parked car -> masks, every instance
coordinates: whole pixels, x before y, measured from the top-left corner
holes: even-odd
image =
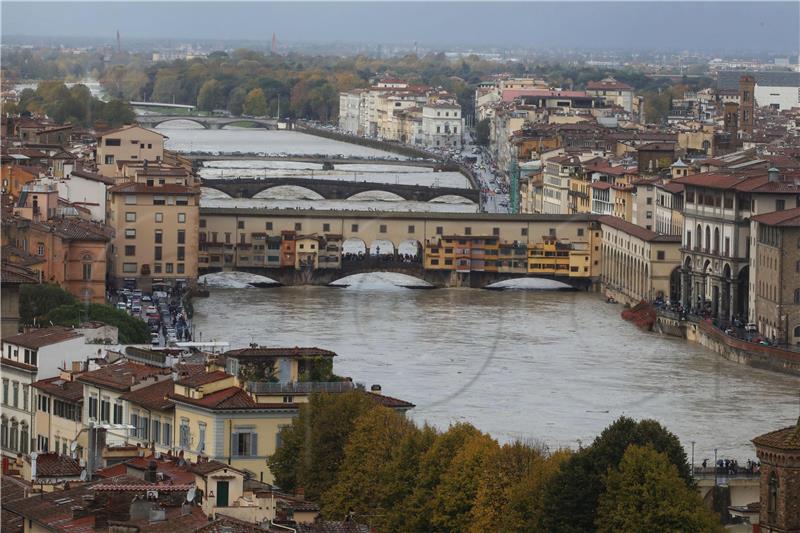
[[[123,311],[127,310],[126,302],[122,301],[118,301],[116,305],[116,308]]]

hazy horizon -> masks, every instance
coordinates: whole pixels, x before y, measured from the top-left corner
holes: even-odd
[[[126,39],[153,39],[268,42],[274,31],[282,42],[322,42],[408,44],[432,47],[563,48],[605,50],[666,50],[774,52],[796,54],[800,45],[800,2],[426,2],[293,2],[105,2],[2,2],[2,32],[5,37],[115,39],[117,29]]]

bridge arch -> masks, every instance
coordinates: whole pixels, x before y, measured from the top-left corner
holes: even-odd
[[[361,191],[354,194],[346,198],[347,200],[360,201],[376,200],[379,201],[404,201],[409,199],[397,193],[376,188],[371,190]]]
[[[233,197],[229,193],[223,190],[208,185],[208,182],[205,182],[201,188],[201,197],[205,199],[228,199]]]
[[[395,246],[393,242],[389,240],[385,239],[377,239],[372,241],[369,248],[369,256],[378,256],[395,255]]]
[[[355,237],[351,237],[342,242],[342,257],[345,261],[359,257],[365,257],[367,254],[367,246],[364,240]]]
[[[404,257],[407,256],[414,258],[420,258],[422,254],[422,245],[419,240],[412,239],[408,239],[399,243],[397,247],[397,252],[399,255]]]
[[[473,200],[463,196],[450,194],[447,194],[432,198],[428,201],[431,203],[447,203],[470,204],[476,204]]]
[[[209,126],[201,119],[197,119],[190,116],[184,117],[186,118],[171,117],[161,121],[154,121],[151,126],[157,129],[162,126],[169,123],[174,122],[190,122],[198,125],[203,129],[209,129]]]
[[[280,200],[285,199],[292,200],[296,199],[323,200],[324,196],[317,191],[308,187],[297,185],[275,185],[273,186],[268,186],[254,194],[251,198],[258,199],[269,199]]]
[[[248,119],[232,119],[231,121],[220,124],[219,129],[223,129],[231,126],[234,127],[247,127],[265,129],[271,129],[271,125],[268,123],[260,120],[254,119]],[[239,126],[243,124],[251,125],[249,126]]]

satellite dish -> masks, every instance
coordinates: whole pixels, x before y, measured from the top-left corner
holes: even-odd
[[[197,488],[193,487],[188,490],[186,497],[187,502],[192,502],[194,499],[196,495],[196,489]]]
[[[78,445],[77,441],[73,441],[70,445],[70,450],[71,452],[75,452],[77,449]]]
[[[87,481],[87,477],[88,477],[86,469],[85,468],[81,470],[80,479],[80,480],[84,482]]]

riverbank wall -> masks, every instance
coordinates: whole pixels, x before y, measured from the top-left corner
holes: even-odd
[[[654,330],[663,334],[684,338],[692,342],[698,343],[710,350],[715,352],[727,360],[757,368],[780,372],[800,377],[800,353],[775,347],[762,345],[731,337],[704,320],[682,320],[678,317],[659,311]]]

